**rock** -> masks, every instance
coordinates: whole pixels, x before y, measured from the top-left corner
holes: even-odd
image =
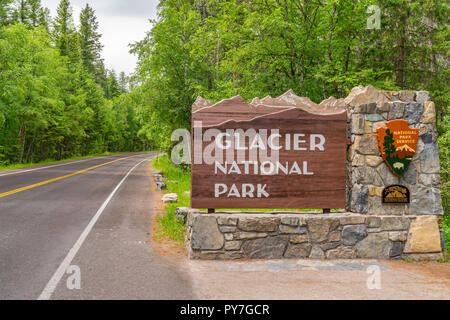
[[[393,242],[390,254],[390,257],[397,257],[401,255],[402,255],[403,251],[403,242]]]
[[[381,259],[388,260],[390,257],[391,243],[388,238],[388,233],[370,233],[365,239],[356,244],[357,257],[365,259]]]
[[[306,228],[300,227],[293,227],[284,225],[280,225],[279,230],[280,234],[306,234],[307,232]]]
[[[349,95],[345,100],[345,103],[350,106],[353,107],[367,104],[377,102],[380,94],[379,91],[372,86],[368,85],[370,86],[365,87],[361,86],[352,89],[352,90]]]
[[[153,171],[153,175],[156,176],[157,175],[162,176],[163,174],[163,172],[161,171],[155,171],[157,170]]]
[[[386,186],[394,185],[399,184],[400,180],[400,179],[391,172],[388,167],[387,164],[383,164],[379,166],[376,169],[383,182],[383,185]]]
[[[226,241],[230,241],[234,240],[234,236],[233,233],[225,233],[224,236]]]
[[[371,167],[356,167],[352,169],[352,175],[351,180],[353,185],[357,184],[366,185],[372,184],[380,186],[384,184],[378,173],[376,169]]]
[[[436,143],[432,144],[429,144],[425,145],[424,150],[421,155],[420,162],[421,173],[438,174],[440,171],[439,153],[439,149],[438,145]]]
[[[219,216],[217,219],[219,225],[236,226],[237,226],[238,220],[238,218],[228,217]]]
[[[342,237],[342,241],[344,245],[351,246],[355,245],[358,242],[364,239],[368,236],[368,233],[364,225],[349,225],[351,226],[346,226],[343,228]]]
[[[414,156],[412,161],[414,162],[419,161],[425,148],[425,145],[421,138],[420,140],[419,138],[418,142],[416,152]]]
[[[366,132],[363,132],[369,134],[373,132],[372,126],[372,122],[366,121],[365,122],[365,129],[364,131]]]
[[[253,259],[280,259],[282,258],[288,243],[288,236],[280,236],[278,237],[271,237],[260,239],[245,241],[242,247],[242,251],[248,258]]]
[[[373,196],[369,198],[369,200],[368,213],[372,215],[404,215],[409,213],[409,206],[407,205],[386,205],[382,203],[381,197],[375,196]]]
[[[368,217],[366,223],[368,228],[380,228],[381,226],[381,218],[377,217]]]
[[[225,244],[225,250],[230,251],[238,251],[240,250],[242,245],[242,241],[227,241]]]
[[[263,219],[259,218],[240,218],[239,221],[238,226],[240,230],[246,231],[269,232],[274,232],[278,230],[280,223],[280,218],[265,218]]]
[[[351,203],[351,208],[352,212],[356,213],[360,213],[362,214],[367,213],[368,209],[369,197],[369,189],[367,185],[366,186],[362,185],[353,185]]]
[[[389,232],[389,240],[395,242],[405,242],[407,239],[408,232],[406,231],[399,231],[395,232]]]
[[[411,199],[410,210],[411,214],[416,214],[420,215],[424,214],[427,215],[434,214],[439,215],[443,215],[442,197],[439,189],[420,185],[415,185],[411,190]]]
[[[419,103],[424,103],[430,100],[430,96],[429,92],[425,91],[418,91],[416,94],[416,96],[415,101]]]
[[[356,251],[354,248],[341,246],[339,248],[328,251],[326,255],[328,260],[345,259],[352,259],[356,257]]]
[[[217,224],[216,218],[211,216],[203,216],[199,215],[194,218],[192,229],[191,243],[192,249],[197,250],[217,250],[221,249],[224,245],[224,237],[220,231]]]
[[[381,220],[381,226],[380,226],[383,231],[404,231],[408,229],[409,225],[409,219],[404,217],[383,217]]]
[[[321,245],[322,250],[326,251],[337,248],[338,247],[341,245],[341,242],[328,242]]]
[[[405,119],[405,120],[409,121],[410,125],[418,123],[421,119],[422,115],[424,111],[424,104],[420,103],[410,103],[406,106]]]
[[[425,216],[423,217],[419,217],[411,222],[411,226],[409,231],[408,236],[407,242],[405,248],[405,253],[433,253],[442,252],[441,240],[439,226],[437,217],[433,216]]]
[[[354,148],[361,154],[366,155],[380,155],[377,136],[374,134],[366,134],[362,136],[356,136],[354,144]]]
[[[353,158],[352,165],[353,167],[364,166],[365,164],[365,160],[364,156],[363,156],[359,154],[355,154]]]
[[[185,207],[175,208],[175,215],[179,221],[180,220],[183,224],[186,224],[187,216],[189,214],[190,208]]]
[[[383,158],[378,156],[366,156],[366,164],[371,167],[377,167],[383,162]]]
[[[313,246],[309,257],[310,259],[314,259],[318,260],[325,259],[325,254],[322,249],[318,246]]]
[[[171,193],[173,194],[167,194],[162,197],[162,201],[165,203],[174,203],[178,202],[178,198],[177,194]]]
[[[440,188],[441,186],[440,174],[420,174],[418,178],[418,182],[423,185],[429,187]]]
[[[388,117],[389,120],[402,119],[404,116],[406,108],[406,104],[402,102],[392,102],[390,106],[390,111]]]
[[[364,224],[366,218],[363,216],[359,216],[351,215],[353,216],[348,216],[340,218],[340,225],[344,226],[349,225],[353,225]]]
[[[300,244],[309,242],[309,236],[306,234],[299,234],[291,236],[290,241],[290,243],[295,244]]]
[[[422,123],[428,124],[429,123],[436,123],[436,112],[435,103],[430,101],[426,101],[424,107],[424,111],[422,119]]]
[[[302,243],[304,244],[290,244],[287,249],[284,255],[284,257],[289,258],[308,258],[310,255],[312,248],[311,244],[307,243]]]
[[[285,217],[281,218],[281,223],[282,225],[286,225],[294,227],[297,227],[299,224],[299,218],[293,217]]]
[[[371,122],[377,122],[382,121],[385,119],[381,116],[383,115],[377,114],[369,114],[365,115],[365,120]]]
[[[167,190],[167,187],[165,183],[163,182],[158,182],[156,183],[157,185],[157,190],[161,191],[166,190]]]
[[[219,228],[222,233],[233,233],[237,231],[237,227],[233,226],[220,226]]]
[[[328,235],[330,231],[334,231],[339,225],[339,220],[313,218],[308,220],[308,232],[311,242],[316,243],[324,242],[328,239]]]
[[[352,123],[351,129],[352,127],[351,132],[354,134],[364,134],[365,132],[365,119],[364,115],[356,114],[354,114],[351,119],[351,125]]]
[[[408,90],[404,90],[399,93],[399,97],[401,101],[408,102],[415,101],[416,91]]]
[[[429,144],[433,142],[433,134],[431,133],[427,133],[425,134],[420,136],[421,139],[424,144]]]
[[[334,231],[330,233],[328,237],[328,241],[333,243],[338,242],[340,242],[342,238],[341,233],[340,231]]]
[[[378,197],[382,197],[382,195],[384,188],[380,187],[373,186],[369,186],[369,194],[372,198],[374,196]],[[370,198],[369,201],[370,203]]]
[[[163,182],[163,176],[161,175],[154,175],[154,178],[157,183],[159,183]]]
[[[413,161],[409,166],[405,173],[402,176],[400,180],[401,180],[401,184],[407,184],[414,185],[417,183],[418,177],[418,169],[415,163]]]
[[[241,240],[256,239],[269,237],[267,233],[246,232],[236,232],[233,237],[233,239],[237,240]]]

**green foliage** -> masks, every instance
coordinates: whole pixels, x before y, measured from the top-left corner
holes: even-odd
[[[444,209],[445,213],[447,216],[447,223],[450,222],[450,163],[450,132],[448,129],[450,126],[450,115],[446,115],[442,123],[447,129],[444,134],[439,137],[439,143],[441,166],[441,178],[442,188],[441,190]],[[448,235],[446,239],[450,240],[450,235]],[[447,231],[450,227],[449,225]]]
[[[190,171],[174,165],[168,157],[165,154],[164,156],[158,157],[152,160],[152,167],[157,170],[162,171],[168,188],[166,192],[169,193],[176,193],[178,196],[178,202],[173,204],[168,204],[166,208],[166,214],[157,218],[162,228],[158,232],[157,237],[166,236],[181,244],[184,243],[185,231],[185,226],[175,217],[175,209],[178,207],[190,207],[190,195],[185,192],[190,190]]]
[[[420,89],[429,90],[438,108],[440,122],[449,104],[449,73],[445,58],[448,54],[448,32],[447,19],[450,7],[446,1],[369,0],[357,1],[349,0],[320,2],[284,1],[271,0],[265,1],[185,1],[167,0],[160,2],[158,19],[143,40],[134,44],[131,51],[139,57],[138,68],[131,89],[141,94],[143,103],[140,112],[144,133],[152,136],[166,151],[173,145],[169,139],[173,128],[190,128],[190,107],[198,95],[214,101],[239,94],[247,99],[269,95],[277,96],[290,89],[317,102],[332,96],[344,98],[354,86],[371,84],[381,89]],[[367,21],[371,14],[367,14],[367,8],[375,4],[381,7],[381,29],[367,30]],[[439,124],[440,132],[444,132],[445,127]]]
[[[136,104],[123,104],[130,98],[123,96],[114,72],[105,70],[100,54],[101,46],[98,25],[93,9],[88,6],[82,11],[80,29],[77,30],[73,21],[71,6],[69,0],[61,0],[51,32],[48,31],[48,10],[42,7],[40,0],[7,1],[1,0],[0,5],[0,75],[0,166],[15,164],[40,162],[49,159],[59,160],[76,156],[109,152],[145,150],[150,144],[145,136],[139,137],[135,110]]]

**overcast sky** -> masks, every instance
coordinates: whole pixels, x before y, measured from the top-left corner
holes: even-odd
[[[78,27],[79,23],[79,17],[81,9],[88,3],[95,10],[99,23],[99,30],[102,35],[101,41],[104,46],[102,56],[108,69],[114,69],[118,75],[122,71],[130,74],[134,71],[136,63],[136,56],[129,54],[128,44],[144,39],[145,33],[151,28],[151,24],[147,20],[156,18],[156,8],[159,0],[71,0],[75,22]],[[42,0],[42,5],[50,9],[52,18],[56,16],[56,8],[61,0]]]

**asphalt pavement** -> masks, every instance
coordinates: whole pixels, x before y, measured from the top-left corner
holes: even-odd
[[[0,172],[0,300],[21,299],[33,300],[38,299],[191,299],[195,298],[189,283],[184,274],[170,261],[154,253],[150,239],[154,202],[150,188],[149,165],[148,161],[158,153],[140,153],[136,154],[124,154],[73,161],[65,163]]]

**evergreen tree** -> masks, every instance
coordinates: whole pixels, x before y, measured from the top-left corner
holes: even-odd
[[[70,52],[70,48],[69,43],[72,36],[75,32],[75,30],[72,13],[72,9],[69,0],[61,0],[58,6],[57,11],[57,15],[53,23],[53,36],[56,46],[60,52],[62,56],[68,56]]]
[[[86,71],[90,74],[94,76],[96,75],[101,62],[101,52],[103,47],[100,41],[101,35],[98,31],[99,24],[95,15],[95,11],[87,4],[85,8],[81,11],[80,18],[80,27],[79,31],[80,35],[80,42],[83,65]]]
[[[122,94],[126,93],[128,90],[129,83],[129,79],[127,75],[123,72],[124,71],[120,72],[118,82],[119,87]]]
[[[121,89],[118,82],[116,74],[114,70],[107,72],[108,76],[107,77],[107,84],[105,97],[108,99],[112,99],[119,96],[121,93]]]

